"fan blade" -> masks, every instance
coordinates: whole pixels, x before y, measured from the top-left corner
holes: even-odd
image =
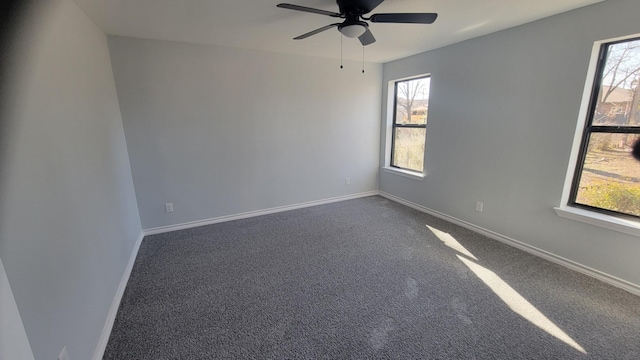
[[[434,13],[387,13],[385,14],[375,14],[371,16],[370,21],[376,23],[409,23],[428,24],[432,24],[437,18],[438,14]]]
[[[340,17],[340,14],[332,12],[319,9],[312,8],[291,4],[285,3],[281,3],[276,5],[278,6],[276,7],[287,9],[307,12],[334,17]]]
[[[375,42],[376,40],[375,38],[369,29],[367,29],[365,33],[358,37],[362,45],[365,46],[369,45]]]
[[[327,30],[337,26],[341,24],[337,23],[336,23],[334,24],[328,25],[312,31],[299,36],[294,38],[294,40],[299,40],[304,39],[311,36]]]

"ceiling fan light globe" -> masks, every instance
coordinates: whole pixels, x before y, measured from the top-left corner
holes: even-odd
[[[360,24],[353,24],[351,25],[346,25],[339,28],[339,31],[345,36],[351,38],[355,38],[360,36],[366,32],[366,27]]]

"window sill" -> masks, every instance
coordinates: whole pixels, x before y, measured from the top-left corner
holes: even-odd
[[[389,167],[384,167],[381,169],[385,172],[394,174],[421,181],[424,179],[425,175],[424,173],[413,172],[411,171],[400,169]]]
[[[640,237],[640,222],[628,219],[619,218],[614,216],[599,213],[582,209],[565,206],[563,207],[554,207],[556,214],[561,217],[589,224],[609,229],[630,235]]]

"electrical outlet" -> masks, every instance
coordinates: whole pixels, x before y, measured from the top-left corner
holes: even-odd
[[[476,204],[476,211],[481,212],[483,212],[483,202],[477,201]]]
[[[166,203],[165,205],[165,209],[167,213],[173,212],[173,203]]]
[[[345,185],[350,185],[350,178],[345,178]]]
[[[68,352],[67,351],[66,346],[64,346],[59,356],[58,355],[58,360],[69,360]]]

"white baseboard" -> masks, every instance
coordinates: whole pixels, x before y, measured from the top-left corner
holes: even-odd
[[[631,293],[640,297],[640,285],[635,284],[589,267],[579,263],[554,254],[492,231],[442,213],[393,195],[380,191],[379,195],[396,202],[442,219],[463,227],[475,232],[519,249],[552,262],[615,286]]]
[[[136,241],[133,248],[123,275],[114,297],[97,346],[92,359],[95,360],[100,360],[103,358],[104,354],[120,304],[122,298],[140,247],[142,241],[145,233],[141,232]]]
[[[260,210],[246,212],[207,219],[148,229],[143,230],[144,236],[163,233],[208,225],[242,219],[281,212],[303,208],[354,199],[371,196],[378,195],[379,191],[378,190],[342,196],[319,200],[276,207]]]

